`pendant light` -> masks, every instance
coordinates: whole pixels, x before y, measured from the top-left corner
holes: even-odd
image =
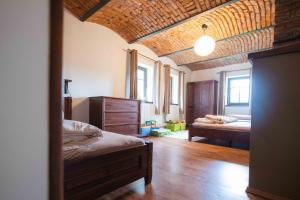
[[[194,50],[197,55],[202,56],[206,56],[210,54],[214,51],[216,44],[215,40],[210,36],[206,35],[205,32],[208,27],[205,23],[204,25],[203,23],[202,28],[205,34],[198,39],[197,40],[194,45]]]

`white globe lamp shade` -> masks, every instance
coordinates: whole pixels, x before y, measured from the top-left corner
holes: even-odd
[[[214,51],[216,44],[215,40],[211,37],[207,35],[203,35],[205,36],[202,36],[196,41],[194,46],[194,50],[196,54],[202,56],[206,56],[210,54]]]

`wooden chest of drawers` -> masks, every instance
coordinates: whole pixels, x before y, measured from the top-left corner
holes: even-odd
[[[98,127],[103,130],[123,134],[136,136],[139,134],[140,122],[140,101],[136,100],[125,99],[121,98],[107,97],[99,96],[101,97],[89,97],[89,120],[90,124]]]

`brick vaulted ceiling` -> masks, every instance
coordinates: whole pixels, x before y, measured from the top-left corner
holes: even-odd
[[[128,42],[142,44],[150,48],[159,56],[167,56],[174,60],[178,65],[185,65],[192,70],[206,69],[231,64],[247,62],[247,54],[253,52],[259,51],[272,48],[274,40],[275,14],[275,0],[109,0],[64,0],[65,7],[81,20],[96,23],[107,27],[116,32]],[[206,32],[216,40],[216,49],[211,55],[203,57],[196,55],[193,50],[193,46],[195,42],[203,33],[201,27],[205,22],[209,27]]]

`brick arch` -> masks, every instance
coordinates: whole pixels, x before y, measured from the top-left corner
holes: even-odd
[[[215,51],[210,55],[205,57],[201,57],[195,54],[194,50],[192,49],[170,55],[168,56],[172,59],[178,64],[181,65],[197,62],[205,62],[205,61],[220,57],[226,57],[241,53],[246,53],[253,52],[260,48],[261,49],[268,49],[272,47],[273,43],[274,28],[268,28],[261,31],[252,32],[250,33],[238,36],[225,40],[221,40],[217,42]]]
[[[117,33],[128,42],[134,41],[148,47],[160,56],[167,56],[174,60],[178,65],[187,64],[191,66],[193,62],[200,62],[202,66],[206,61],[211,63],[218,58],[227,62],[229,62],[228,56],[241,55],[248,52],[271,48],[274,39],[275,13],[275,0],[174,0],[162,1],[154,0],[150,1],[144,0],[112,0],[89,17],[87,21],[99,24],[108,27]],[[206,33],[216,39],[217,43],[216,49],[211,55],[204,57],[200,57],[195,54],[192,49],[195,42],[203,33],[201,27],[203,23],[209,24],[209,28]],[[81,19],[85,14],[99,3],[99,0],[65,0],[65,6],[76,16]],[[237,56],[233,59],[235,63],[239,58],[244,59],[244,56]]]
[[[200,22],[208,21],[211,26],[209,26],[211,36],[218,40],[258,29],[264,28],[273,24],[269,22],[265,16],[267,14],[271,16],[271,8],[265,8],[265,0],[259,0],[255,1],[249,0],[242,0],[235,3],[215,11],[203,16],[200,16],[190,21],[180,25],[172,28],[172,35],[170,29],[156,35],[152,37],[145,39],[139,42],[147,46],[159,55],[163,55],[168,54],[181,49],[191,48],[200,33],[192,29],[198,29],[202,26]],[[177,42],[175,41],[178,40],[182,41],[181,46],[176,46]],[[170,44],[169,48],[164,48],[164,45],[160,44]],[[275,0],[267,0],[271,2]],[[264,10],[261,15],[261,10]],[[236,13],[232,13],[233,10]],[[203,18],[203,20],[199,19]],[[196,35],[192,35],[196,33]],[[154,46],[156,47],[154,50]]]

